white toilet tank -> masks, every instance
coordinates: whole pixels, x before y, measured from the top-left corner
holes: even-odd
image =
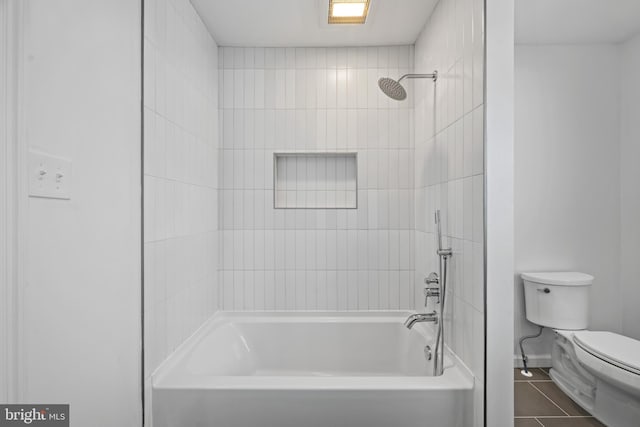
[[[588,322],[589,290],[594,278],[586,274],[575,272],[545,272],[541,273],[521,273],[524,281],[526,316],[529,321],[539,325],[555,329],[572,330],[587,329]]]

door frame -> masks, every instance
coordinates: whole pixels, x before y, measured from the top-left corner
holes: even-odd
[[[23,374],[20,362],[22,358],[22,349],[20,341],[22,323],[20,319],[24,279],[25,241],[24,237],[26,205],[26,153],[24,116],[21,102],[24,42],[24,2],[17,0],[0,0],[0,326],[0,402],[20,402],[22,394]]]

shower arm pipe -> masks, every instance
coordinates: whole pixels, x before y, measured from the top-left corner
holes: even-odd
[[[416,74],[414,73],[406,74],[400,77],[397,81],[400,82],[404,79],[419,79],[424,78],[431,79],[435,82],[436,82],[438,77],[438,73],[439,72],[435,71],[431,74]]]

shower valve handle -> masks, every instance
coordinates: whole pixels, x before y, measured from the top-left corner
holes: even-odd
[[[427,287],[424,289],[425,301],[425,308],[427,305],[429,297],[433,297],[437,298],[436,303],[440,304],[440,289],[437,287]]]
[[[432,272],[425,278],[424,282],[428,285],[435,284],[439,284],[439,277],[437,273],[433,272]]]
[[[437,273],[433,272],[426,277],[424,281],[427,286],[424,290],[425,300],[425,308],[427,305],[429,297],[437,297],[437,303],[440,303],[439,277]],[[434,287],[428,285],[439,285]]]

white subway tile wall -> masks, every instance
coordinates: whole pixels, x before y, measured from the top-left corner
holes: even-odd
[[[437,242],[434,213],[437,209],[441,209],[445,244],[454,248],[449,268],[449,280],[445,313],[445,341],[476,376],[476,390],[474,400],[476,425],[483,426],[484,340],[484,54],[484,6],[482,0],[441,0],[415,44],[415,72],[424,73],[437,69],[440,73],[435,87],[431,81],[414,81],[415,133],[415,301],[417,310],[424,311],[423,280],[432,271],[438,271]]]
[[[220,227],[222,231],[220,301],[224,310],[365,310],[414,308],[413,274],[414,218],[413,194],[414,160],[412,97],[402,102],[390,101],[377,87],[377,79],[384,76],[398,77],[413,70],[413,46],[354,48],[220,48],[218,61],[222,158]],[[358,209],[273,209],[273,156],[275,152],[358,152]],[[302,170],[298,164],[297,174],[310,174],[311,169]]]
[[[167,356],[218,309],[218,257],[218,109],[217,46],[188,0],[146,0],[144,11],[144,292],[145,376],[148,385],[150,375]]]

